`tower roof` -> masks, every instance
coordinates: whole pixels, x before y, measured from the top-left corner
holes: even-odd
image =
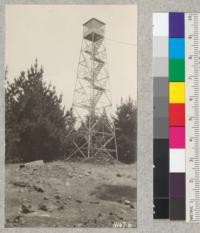
[[[91,18],[91,19],[84,23],[83,26],[92,27],[97,26],[95,27],[100,27],[105,25],[105,23],[95,18]]]

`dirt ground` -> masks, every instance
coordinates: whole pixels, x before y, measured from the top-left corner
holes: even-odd
[[[120,163],[106,165],[89,163],[73,162],[52,162],[39,166],[35,166],[30,168],[24,167],[20,168],[19,164],[12,164],[6,165],[5,217],[6,216],[5,227],[136,227],[136,164],[128,165]]]

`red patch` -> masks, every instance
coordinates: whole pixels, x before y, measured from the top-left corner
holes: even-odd
[[[185,104],[170,104],[169,107],[169,125],[172,126],[185,126]]]

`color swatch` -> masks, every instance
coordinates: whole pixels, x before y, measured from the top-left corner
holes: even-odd
[[[176,116],[170,111],[169,119],[173,118],[180,119],[185,117],[184,111],[185,99],[185,38],[184,13],[169,13],[169,78],[169,109],[172,108],[178,104],[182,104],[182,111],[176,112]],[[169,130],[170,166],[169,194],[170,198],[169,206],[170,212],[170,216],[169,216],[171,220],[185,220],[185,167],[184,163],[185,159],[185,125],[183,121],[181,125],[177,122],[170,125],[171,121],[169,121]],[[170,107],[171,103],[173,107]]]
[[[154,152],[154,218],[168,218],[172,220],[181,220],[185,219],[185,38],[184,13],[153,13],[153,70],[154,92],[154,132],[153,136],[154,140],[153,146]]]
[[[154,219],[168,218],[170,220],[185,220],[188,222],[200,223],[200,77],[200,13],[193,13],[172,12],[168,13],[153,13],[153,56],[154,108],[153,146],[154,166]]]
[[[168,66],[169,62],[168,53],[169,33],[168,26],[169,22],[167,13],[154,13],[153,16],[153,69],[154,91],[154,133],[153,137],[154,143],[153,142],[154,165],[154,219],[164,218],[163,219],[169,218],[169,142],[168,124],[169,120],[168,113],[169,86],[168,88],[169,72]]]

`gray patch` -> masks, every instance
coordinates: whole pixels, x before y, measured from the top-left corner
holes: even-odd
[[[164,97],[154,97],[154,118],[156,118],[163,117],[168,118],[168,114],[169,102],[168,96]]]
[[[153,61],[153,73],[152,73],[154,77],[160,77],[162,76],[167,77],[169,72],[167,71],[169,70],[168,67],[168,60],[170,59],[166,58],[155,58],[154,56]]]
[[[153,133],[153,137],[156,139],[161,139],[166,138],[167,140],[168,136],[168,132],[169,130],[168,123],[168,118],[160,118],[156,117],[158,118],[154,118],[154,124]]]
[[[167,77],[153,77],[153,96],[168,96],[169,94],[169,78]]]
[[[153,57],[156,58],[156,57],[160,58],[165,57],[163,58],[168,58],[168,53],[169,55],[168,48],[168,44],[169,38],[167,37],[153,37]],[[159,48],[163,47],[162,48],[162,49]]]

